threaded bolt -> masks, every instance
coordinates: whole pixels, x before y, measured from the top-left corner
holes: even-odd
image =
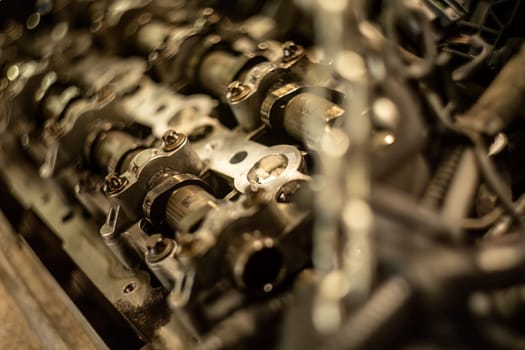
[[[241,100],[247,96],[250,92],[250,87],[244,84],[239,81],[232,81],[228,86],[227,99],[231,101],[232,102],[236,102]]]
[[[151,262],[157,262],[167,257],[171,252],[174,248],[173,241],[165,238],[160,234],[154,234],[147,239],[146,246],[148,254],[148,260]]]
[[[296,44],[292,41],[288,41],[284,43],[282,47],[283,51],[283,59],[282,57],[283,62],[287,62],[292,60],[301,54],[302,52],[301,48]]]
[[[116,193],[120,191],[124,188],[127,183],[127,179],[123,177],[122,177],[115,173],[110,173],[112,174],[107,175],[105,179],[104,186],[104,192],[108,194],[112,194]]]
[[[184,135],[178,133],[171,129],[166,131],[162,137],[162,138],[164,145],[163,149],[166,151],[172,151],[179,147],[183,142],[185,138]]]

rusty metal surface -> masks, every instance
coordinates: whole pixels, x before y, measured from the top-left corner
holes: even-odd
[[[101,340],[53,278],[42,265],[21,236],[14,233],[3,215],[0,212],[0,349],[103,349],[107,348]]]

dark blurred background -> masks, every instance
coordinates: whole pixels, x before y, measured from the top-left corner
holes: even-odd
[[[0,0],[0,25],[8,19],[14,19],[19,21],[23,21],[27,18],[30,13],[35,12],[35,0]]]

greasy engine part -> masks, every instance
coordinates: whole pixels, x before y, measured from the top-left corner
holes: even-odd
[[[17,315],[1,320],[10,334],[0,332],[0,347],[11,347],[25,337],[20,346],[39,348],[206,349],[376,349],[393,348],[522,349],[525,342],[523,286],[525,282],[525,176],[522,164],[525,90],[525,31],[518,21],[525,12],[522,0],[431,1],[281,0],[151,0],[29,1],[17,9],[7,0],[0,1],[0,289]]]

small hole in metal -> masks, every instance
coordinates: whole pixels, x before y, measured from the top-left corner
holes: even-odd
[[[63,216],[61,220],[62,220],[62,223],[65,223],[69,221],[74,217],[74,213],[71,211],[68,212]]]
[[[248,154],[246,151],[242,151],[238,152],[234,155],[231,158],[229,162],[232,164],[237,164],[245,160]]]
[[[132,293],[135,289],[136,287],[136,283],[134,282],[130,282],[124,286],[123,291],[124,294],[128,294]]]

